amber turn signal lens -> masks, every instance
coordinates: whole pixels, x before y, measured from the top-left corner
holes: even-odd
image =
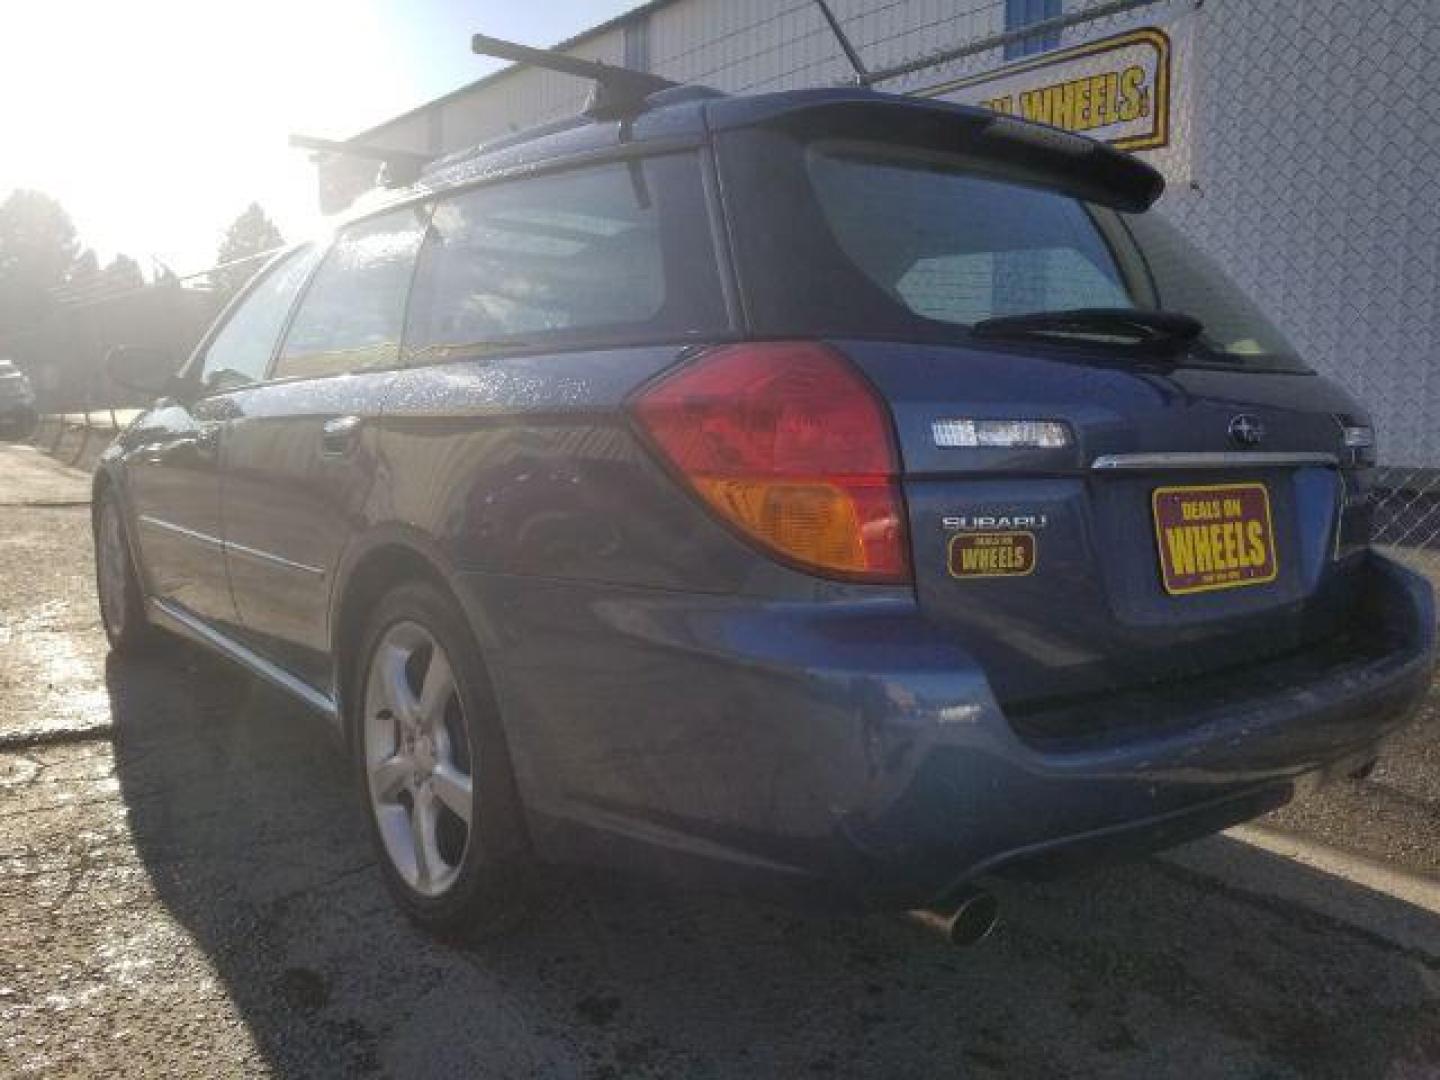
[[[813,342],[771,342],[719,347],[652,385],[632,405],[637,418],[666,458],[721,518],[782,558],[818,573],[868,581],[905,582],[910,580],[897,455],[887,410],[873,389],[836,350]]]

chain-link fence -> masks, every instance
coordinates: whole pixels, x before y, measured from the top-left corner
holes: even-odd
[[[183,277],[171,275],[147,284],[115,286],[102,281],[67,285],[51,291],[33,323],[23,329],[0,332],[0,356],[11,360],[30,377],[42,415],[75,414],[146,404],[133,393],[114,384],[105,369],[104,358],[115,345],[134,345],[162,349],[183,362],[230,296],[275,253],[266,251]]]
[[[1396,549],[1411,562],[1440,572],[1440,470],[1385,468],[1378,471],[1371,499],[1374,516],[1373,539],[1376,544]]]

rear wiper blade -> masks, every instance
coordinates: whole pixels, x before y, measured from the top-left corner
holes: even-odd
[[[975,323],[970,329],[972,335],[984,338],[1039,337],[1050,339],[1129,339],[1118,343],[1133,347],[1164,349],[1178,348],[1199,338],[1205,328],[1200,321],[1182,313],[1158,310],[1095,307],[1036,312],[989,318]]]

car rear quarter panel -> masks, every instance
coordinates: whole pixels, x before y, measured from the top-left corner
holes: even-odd
[[[423,536],[426,553],[462,593],[499,698],[519,784],[528,807],[565,818],[613,811],[644,816],[693,809],[698,819],[771,830],[777,819],[773,801],[737,782],[743,776],[761,784],[753,760],[799,761],[794,734],[736,721],[766,696],[764,674],[735,681],[733,664],[705,664],[663,644],[676,629],[652,624],[657,611],[690,610],[666,599],[749,605],[756,613],[797,601],[831,600],[839,607],[878,599],[910,605],[910,590],[855,586],[812,578],[765,558],[709,515],[653,455],[628,420],[624,405],[635,389],[683,357],[680,347],[662,346],[451,363],[407,370],[392,385],[381,424],[375,483],[366,515],[369,541]],[[738,633],[760,634],[763,621],[733,621]]]
[[[432,536],[454,570],[605,582],[706,592],[731,592],[742,588],[757,562],[683,495],[639,443],[626,418],[622,405],[633,388],[677,360],[677,348],[661,347],[463,362],[412,369],[401,374],[390,391],[383,422],[381,467],[389,473],[375,489],[371,520],[403,522]]]
[[[430,536],[451,570],[717,594],[739,594],[778,599],[874,597],[875,588],[825,581],[787,568],[764,556],[709,514],[657,457],[630,421],[626,403],[643,384],[692,354],[685,346],[655,346],[501,358],[418,367],[402,372],[391,386],[384,409],[376,468],[381,472],[369,498],[365,526],[400,525]]]

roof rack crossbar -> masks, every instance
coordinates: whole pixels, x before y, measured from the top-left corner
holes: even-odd
[[[435,155],[381,147],[353,141],[339,141],[292,133],[289,138],[290,147],[347,157],[379,161],[384,168],[378,183],[383,187],[402,187],[413,183],[424,167],[434,159]]]
[[[534,48],[480,34],[473,34],[472,52],[590,80],[595,84],[583,113],[594,119],[613,119],[643,111],[645,99],[656,92],[674,88],[680,84],[655,74],[589,60],[550,50]]]

